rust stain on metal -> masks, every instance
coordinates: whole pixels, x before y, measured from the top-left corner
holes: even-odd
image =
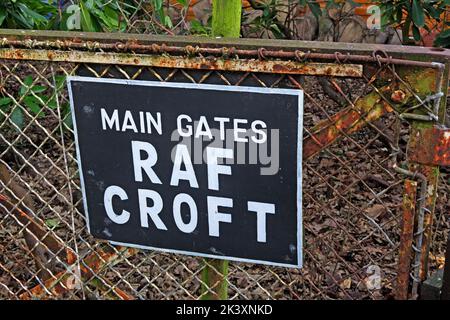
[[[72,249],[68,248],[66,248],[67,262],[70,265],[75,263],[77,259],[77,255]]]
[[[88,278],[94,275],[100,271],[104,266],[113,264],[120,258],[126,258],[135,254],[139,251],[133,248],[127,248],[121,247],[113,248],[109,246],[105,248],[98,250],[84,259],[83,263],[80,267],[83,275]]]
[[[417,182],[412,180],[407,179],[405,182],[402,209],[402,222],[400,239],[397,284],[395,295],[395,298],[399,300],[404,300],[408,299],[410,272],[412,253],[412,248],[414,233],[414,225],[416,204],[417,186]]]
[[[116,300],[119,298],[121,300],[134,300],[134,297],[130,295],[122,290],[116,287],[109,281],[104,279],[99,279],[97,278],[89,282],[89,284],[105,294],[105,296],[111,299]]]
[[[410,161],[426,165],[445,166],[450,166],[450,129],[435,126],[428,128],[413,128],[408,146],[408,150],[407,154]]]
[[[151,65],[163,67],[210,70],[231,71],[254,72],[282,74],[322,75],[331,75],[337,77],[362,77],[362,65],[350,65],[340,66],[336,64],[318,63],[301,63],[293,61],[263,61],[251,59],[226,59],[192,58],[157,56],[158,57],[145,56],[151,59]]]
[[[421,251],[422,252],[421,256],[419,278],[422,282],[426,279],[428,275],[428,259],[432,236],[432,227],[434,216],[435,210],[435,206],[437,195],[437,189],[439,177],[439,167],[435,166],[424,165],[418,164],[412,164],[409,168],[413,170],[422,173],[426,178],[428,187],[425,196],[425,204],[423,230],[423,235]]]
[[[162,55],[149,55],[124,53],[73,51],[49,50],[11,49],[0,49],[0,58],[19,60],[33,60],[63,62],[94,63],[99,64],[133,65],[157,67],[193,69],[268,73],[283,74],[322,75],[338,77],[362,77],[363,71],[362,65],[354,64],[341,64],[312,62],[302,63],[294,61],[272,60],[242,59],[234,59],[191,57],[172,56]]]
[[[80,263],[81,279],[82,282],[90,282],[100,277],[98,274],[104,267],[113,265],[121,261],[122,259],[127,258],[137,253],[138,249],[119,247],[113,248],[109,246],[105,248],[100,248],[89,255]],[[19,299],[28,300],[35,298],[44,299],[50,295],[54,298],[59,297],[65,293],[76,288],[79,280],[73,275],[77,273],[77,265],[71,263],[69,270],[60,272],[50,279],[44,282],[44,285],[38,285],[21,295]],[[112,291],[118,297],[125,300],[131,300],[134,298],[121,290],[108,285],[108,281],[102,278],[99,284],[94,285],[98,288],[104,291]]]
[[[408,103],[414,101],[415,97],[407,91],[404,84],[400,83],[386,85],[358,99],[354,104],[340,111],[331,117],[322,121],[310,130],[312,135],[304,139],[303,144],[303,158],[308,159],[345,135],[353,133],[364,127],[368,122],[372,122],[378,119],[385,114],[395,111],[393,106],[381,97],[390,97],[398,95],[399,91],[405,92],[405,96],[400,104],[396,104],[396,110],[400,111],[408,106]],[[401,69],[405,76],[409,76],[409,86],[416,89],[418,95],[423,98],[428,95],[434,93],[435,87],[435,71],[417,73],[413,69],[409,74],[407,69]],[[337,86],[335,90],[340,90]]]
[[[404,91],[400,90],[396,90],[392,93],[391,98],[391,100],[396,103],[403,103],[406,98],[406,95]]]
[[[55,277],[49,279],[44,282],[44,286],[40,285],[30,289],[26,292],[20,295],[19,298],[22,300],[30,300],[34,298],[44,299],[50,295],[56,297],[60,296],[66,292],[71,288],[73,288],[74,276],[66,271],[62,271],[53,276]]]
[[[53,52],[49,51],[47,55],[48,59],[52,61],[54,58]]]
[[[315,155],[326,147],[340,138],[345,134],[351,134],[359,130],[366,125],[367,122],[374,121],[392,110],[385,101],[381,101],[376,97],[376,93],[371,93],[356,102],[355,107],[348,107],[342,110],[331,117],[319,123],[313,128],[311,130],[312,135],[303,140],[303,158],[307,159]]]
[[[23,49],[9,49],[8,52],[5,52],[3,58],[8,59],[23,59]]]

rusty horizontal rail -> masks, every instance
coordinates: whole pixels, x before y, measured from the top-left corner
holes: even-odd
[[[316,63],[303,63],[292,61],[267,60],[262,61],[251,59],[224,59],[192,57],[182,57],[159,55],[151,55],[102,52],[69,51],[55,50],[8,49],[7,49],[0,49],[0,58],[5,59],[60,62],[93,63],[98,64],[133,65],[143,67],[153,67],[176,68],[208,70],[228,70],[244,72],[256,72],[278,74],[296,74],[318,76],[351,77],[362,77],[363,71],[363,66],[354,64]]]
[[[219,56],[228,58],[239,57],[256,58],[263,60],[267,58],[288,59],[295,59],[301,62],[308,60],[321,60],[334,61],[340,63],[369,63],[388,64],[421,67],[425,68],[444,69],[444,64],[436,62],[428,62],[404,59],[394,58],[382,49],[374,50],[371,55],[352,54],[348,51],[345,52],[339,51],[332,53],[326,53],[314,52],[310,50],[304,51],[297,49],[291,51],[277,50],[270,50],[263,47],[256,49],[237,49],[234,47],[223,47],[219,48],[188,45],[184,46],[176,46],[156,43],[148,44],[142,44],[135,41],[109,43],[94,41],[83,41],[79,39],[47,41],[33,39],[17,40],[5,37],[0,40],[0,47],[5,47],[43,49],[68,49],[97,51],[102,50],[118,52],[128,52],[150,54],[192,55],[208,55]]]
[[[98,42],[110,44],[121,43],[132,43],[144,45],[151,45],[155,44],[186,48],[188,46],[212,48],[218,49],[223,48],[229,49],[234,47],[245,50],[253,50],[253,54],[257,54],[255,50],[262,48],[266,48],[268,52],[275,51],[287,51],[292,52],[296,50],[315,53],[326,53],[334,55],[335,52],[350,53],[354,55],[367,56],[376,51],[385,52],[394,58],[445,63],[450,62],[450,50],[439,48],[431,48],[415,46],[391,45],[385,45],[365,43],[346,43],[338,42],[331,45],[329,42],[288,40],[260,39],[245,39],[213,38],[194,36],[171,36],[144,34],[83,32],[50,31],[7,29],[0,29],[0,37],[9,40],[16,40],[21,41],[33,39],[37,41],[53,42],[58,41],[76,42],[93,44]]]

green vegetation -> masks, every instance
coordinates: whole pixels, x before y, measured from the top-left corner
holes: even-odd
[[[57,7],[53,5],[45,3],[40,0],[2,0],[0,4],[0,27],[5,28],[41,29],[52,29],[52,18],[57,12]]]
[[[150,0],[146,1],[128,0],[112,0],[108,1],[98,0],[1,0],[0,5],[0,28],[15,28],[49,30],[77,30],[93,32],[143,32],[177,34],[193,34],[207,36],[212,35],[211,19],[187,21],[187,14],[192,1],[184,0]],[[421,41],[424,33],[431,33],[436,25],[440,25],[438,32],[434,29],[435,46],[450,47],[449,21],[442,21],[446,7],[450,5],[450,0],[372,0],[373,4],[380,5],[382,28],[390,27],[401,28],[405,45]],[[288,39],[294,37],[291,23],[298,9],[307,9],[317,18],[323,17],[325,11],[331,8],[341,8],[346,4],[355,7],[360,5],[352,0],[325,0],[325,6],[320,7],[318,0],[268,0],[264,1],[248,0],[252,9],[260,13],[249,22],[248,27],[251,34],[261,35],[268,34],[275,38]],[[225,10],[233,14],[226,17],[231,21],[216,20],[216,36],[226,36],[220,28],[228,30],[230,26],[238,25],[231,22],[247,17],[248,12],[242,10],[241,2],[229,1],[221,2],[213,10]],[[288,14],[293,15],[285,20],[279,18]],[[441,31],[443,23],[446,28]]]
[[[19,129],[23,129],[25,122],[25,115],[23,109],[24,109],[33,117],[43,118],[51,110],[56,110],[58,107],[58,101],[56,100],[65,86],[65,76],[57,75],[55,79],[56,88],[52,88],[47,86],[37,84],[32,76],[27,76],[23,79],[23,83],[20,87],[18,93],[19,100],[14,101],[12,97],[7,96],[0,98],[0,119],[5,114],[10,114],[10,119]],[[62,118],[67,127],[71,127],[72,125],[70,114],[70,108],[67,102],[63,103],[59,102],[59,106],[62,114]]]
[[[50,0],[46,1],[42,0],[2,0],[0,4],[0,27],[5,28],[39,29],[58,30],[68,30],[68,18],[77,16],[81,18],[77,22],[77,18],[69,21],[69,25],[73,24],[74,27],[83,31],[98,32],[102,31],[106,32],[121,31],[125,31],[127,18],[129,17],[134,8],[134,1],[112,1],[92,0],[77,0],[75,6],[65,1]]]
[[[445,12],[446,6],[450,6],[450,0],[405,0],[399,1],[383,0],[381,5],[382,13],[382,26],[385,27],[393,25],[401,27],[403,35],[410,35],[411,31],[415,41],[420,41],[422,37],[421,33],[421,29],[431,32],[430,26],[425,23],[427,19],[436,23],[440,23],[442,22],[449,26],[449,21],[440,21]],[[435,46],[450,47],[450,31],[448,29],[444,31],[436,38]],[[408,37],[404,37],[404,43],[409,44]]]

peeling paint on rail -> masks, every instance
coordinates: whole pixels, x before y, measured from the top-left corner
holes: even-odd
[[[128,65],[134,65],[142,67],[154,67],[175,68],[209,70],[251,72],[279,74],[296,74],[318,76],[351,77],[362,77],[363,71],[363,65],[353,64],[315,63],[314,62],[302,63],[293,61],[271,60],[243,59],[206,58],[198,57],[189,57],[158,55],[147,55],[139,54],[75,51],[39,50],[17,49],[0,49],[0,58],[16,60],[25,60],[86,63],[103,64]]]

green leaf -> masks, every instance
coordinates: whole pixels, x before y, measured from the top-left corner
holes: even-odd
[[[94,32],[98,31],[93,22],[91,14],[88,9],[87,5],[82,2],[80,2],[81,22],[81,26],[83,30],[83,31]]]
[[[152,1],[154,5],[156,10],[158,10],[162,9],[163,4],[163,0],[152,0]]]
[[[12,100],[12,99],[8,97],[4,97],[0,99],[0,108],[2,107],[9,106],[11,104]]]
[[[308,2],[308,6],[315,17],[318,18],[322,15],[322,11],[319,4],[315,2]]]
[[[277,25],[275,24],[273,24],[270,26],[271,30],[277,38],[282,38],[282,36],[283,36],[281,31]]]
[[[46,18],[42,15],[30,9],[27,5],[20,3],[19,6],[24,15],[30,18],[36,22],[37,24],[46,20]]]
[[[398,6],[396,14],[396,20],[397,22],[401,22],[403,18],[403,13],[402,9],[404,9],[400,6]]]
[[[450,29],[447,29],[439,34],[436,38],[434,42],[434,46],[448,48],[450,48]]]
[[[442,11],[437,9],[430,4],[428,7],[427,11],[428,11],[431,17],[439,21],[440,21],[440,18]]]
[[[338,8],[339,6],[337,2],[336,4],[334,0],[328,0],[327,4],[326,5],[326,9],[334,8]]]
[[[164,25],[168,27],[169,28],[173,28],[173,24],[169,16],[165,16],[164,19]]]
[[[55,75],[56,89],[58,91],[60,90],[65,86],[66,76],[61,75],[57,75],[56,77]]]
[[[47,90],[47,87],[38,85],[36,85],[32,87],[31,90],[33,92],[37,94],[37,93],[41,93]]]
[[[7,14],[7,13],[6,9],[2,7],[1,9],[0,7],[0,26],[1,26],[6,18]]]
[[[356,2],[352,0],[347,0],[347,1],[351,6],[352,8],[356,8],[361,6],[361,4]]]
[[[24,95],[28,94],[29,86],[25,85],[22,85],[19,90],[19,94],[20,96],[24,96]]]
[[[115,31],[118,29],[119,25],[119,15],[115,9],[114,9],[110,6],[104,6],[100,9],[94,8],[91,11],[92,17],[97,19],[97,22],[101,24],[104,30],[109,31]]]
[[[85,5],[89,10],[93,9],[95,4],[94,0],[85,0]]]
[[[421,40],[421,36],[419,28],[418,29],[416,25],[413,25],[412,28],[413,33],[413,37],[415,41],[419,41]]]
[[[23,79],[25,80],[23,81],[26,86],[29,87],[32,85],[33,81],[33,79],[31,75],[27,76]]]
[[[9,24],[15,27],[18,26],[28,29],[32,29],[34,25],[33,26],[33,21],[26,18],[20,13],[16,11],[11,11],[13,12],[10,12],[11,17]]]
[[[16,107],[12,112],[10,115],[10,119],[15,125],[21,129],[24,127],[24,118],[22,110],[18,107]]]
[[[448,29],[444,31],[439,34],[439,37],[442,38],[450,38],[450,29]]]
[[[194,20],[190,21],[190,29],[189,29],[192,34],[207,35],[209,34],[209,30],[207,27],[203,26],[201,22],[197,20]]]
[[[46,104],[49,108],[54,110],[55,109],[57,108],[57,102],[55,98],[56,97],[51,97],[46,103]]]
[[[188,3],[187,0],[177,0],[178,3],[185,7],[187,7]]]
[[[70,113],[69,113],[64,117],[63,122],[67,127],[71,129],[73,128],[73,124],[72,117]]]
[[[46,219],[45,222],[46,226],[51,229],[53,229],[57,228],[60,223],[60,220],[56,218],[51,218],[53,219]]]
[[[406,18],[404,23],[402,27],[403,40],[403,44],[407,44],[410,43],[409,32],[410,34],[411,21],[411,17],[408,15]]]
[[[108,6],[104,8],[104,13],[105,18],[110,26],[114,26],[116,28],[118,27],[119,21],[119,16],[118,12],[114,9]]]
[[[411,11],[412,16],[412,20],[415,26],[419,27],[423,27],[424,23],[425,25],[425,20],[424,11],[422,6],[419,0],[413,0],[412,7],[412,13]]]
[[[42,111],[42,109],[39,105],[39,100],[33,96],[26,96],[23,100],[24,103],[28,108],[33,113],[37,115],[43,115],[41,111]]]

